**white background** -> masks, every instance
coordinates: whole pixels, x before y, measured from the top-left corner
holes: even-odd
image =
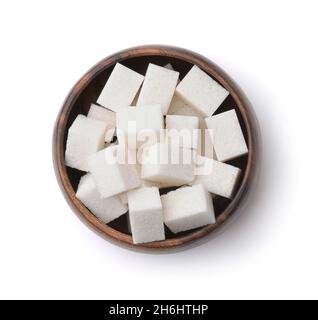
[[[318,298],[318,250],[317,169],[318,107],[317,102],[318,54],[317,35],[318,25],[316,1],[140,1],[11,1],[0,3],[0,88],[1,116],[0,135],[1,139],[0,212],[0,298],[95,298],[99,299],[152,298],[234,299],[283,298]],[[51,159],[51,140],[54,121],[65,96],[76,81],[94,64],[109,54],[131,46],[154,43],[179,46],[193,50],[206,56],[218,64],[236,80],[252,102],[259,120],[263,143],[263,154],[259,182],[250,201],[243,209],[239,218],[225,229],[223,233],[196,248],[158,255],[134,252],[109,243],[92,232],[78,220],[66,203],[56,182]]]

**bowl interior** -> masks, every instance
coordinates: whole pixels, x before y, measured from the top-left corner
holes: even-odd
[[[94,75],[91,80],[81,91],[78,97],[73,104],[66,120],[66,125],[64,133],[64,152],[66,143],[68,129],[78,114],[87,114],[91,103],[95,103],[115,64],[115,62],[112,66]],[[183,78],[193,65],[193,64],[178,58],[174,57],[155,55],[143,56],[124,58],[120,63],[144,75],[147,69],[148,63],[152,63],[163,66],[170,62],[176,71],[180,72],[180,79]],[[233,96],[229,95],[219,108],[216,113],[220,113],[234,108],[236,110],[246,142],[249,146],[246,123],[244,121],[240,110],[237,106]],[[128,234],[127,215],[123,215],[108,225],[121,233]],[[216,217],[217,217],[230,205],[231,200],[218,196],[213,199]],[[76,192],[80,177],[86,173],[66,167],[67,174],[73,189]],[[241,180],[244,177],[247,166],[248,156],[244,156],[228,162],[226,162],[238,167],[242,170]],[[176,239],[192,233],[199,229],[192,230],[176,234],[171,233],[166,227],[166,239]],[[164,194],[172,189],[163,189],[160,192]],[[237,184],[240,185],[242,181]]]

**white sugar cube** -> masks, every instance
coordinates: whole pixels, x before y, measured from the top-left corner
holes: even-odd
[[[147,70],[142,88],[141,89],[138,101],[137,102],[137,106],[158,104],[161,106],[163,115],[166,115],[168,111],[175,89],[178,79],[179,73],[175,71],[167,69],[168,68],[158,66],[150,63]]]
[[[87,160],[90,155],[104,148],[104,141],[106,128],[106,124],[104,122],[97,120],[88,118],[83,115],[78,115],[69,129],[68,132],[65,155],[65,164],[70,167],[80,170],[84,171],[88,171],[88,165]]]
[[[193,181],[194,177],[194,166],[192,150],[189,149],[179,148],[172,145],[158,143],[144,149],[142,156],[142,161],[141,178],[147,180],[158,182],[162,184],[174,186],[179,186]]]
[[[172,143],[177,145],[181,147],[188,148],[197,149],[198,147],[200,130],[199,132],[199,118],[191,116],[171,115],[166,115],[166,129],[168,129],[166,133],[168,141]]]
[[[170,184],[161,183],[148,180],[146,180],[142,179],[142,181],[141,186],[145,188],[156,187],[160,189],[172,187],[176,186],[170,183]]]
[[[131,226],[129,212],[128,213],[126,217],[127,217],[127,230],[130,235],[131,233]],[[128,202],[128,197],[127,200]]]
[[[213,134],[207,130],[206,124],[204,118],[200,118],[201,139],[201,155],[212,159],[217,159],[216,156],[213,143]]]
[[[228,161],[237,157],[244,155],[248,153],[248,149],[235,111],[234,109],[205,119],[206,124],[207,128],[212,130],[211,132],[213,136],[212,138],[213,140],[215,152],[218,160],[221,161]]]
[[[228,198],[232,198],[240,175],[241,171],[240,169],[231,165],[214,160],[209,158],[203,157],[198,157],[197,160],[198,166],[196,171],[200,170],[200,174],[195,176],[197,177],[194,180],[191,184],[193,185],[198,184],[202,184],[210,192],[216,195],[219,195]]]
[[[141,180],[141,186],[139,187],[146,188],[157,187],[158,189],[172,187],[173,185],[166,184],[153,181],[142,179]],[[141,173],[142,167],[139,163],[137,166],[138,170],[138,172],[141,178]],[[141,154],[143,153],[141,150]]]
[[[211,196],[202,185],[196,185],[191,187],[183,187],[161,196],[162,204],[163,208],[164,222],[171,231],[175,233],[184,231],[215,223],[215,215]]]
[[[139,89],[131,104],[129,105],[132,106],[136,106],[137,104],[137,102],[139,98],[140,90],[142,88],[139,88]]]
[[[103,107],[101,107],[95,104],[91,104],[87,117],[105,122],[107,126],[105,136],[105,142],[111,142],[113,138],[115,132],[116,126],[116,113]]]
[[[112,111],[107,109],[104,107],[99,106],[95,104],[91,104],[90,108],[88,112],[87,117],[90,118],[97,120],[104,121],[102,122],[111,123],[114,127],[116,124],[116,116],[115,112]]]
[[[214,156],[213,155],[213,146],[208,136],[207,140],[206,137],[205,130],[206,128],[205,121],[203,116],[198,111],[187,104],[181,97],[176,94],[175,94],[171,102],[170,107],[168,111],[168,115],[178,115],[198,117],[199,119],[199,127],[201,131],[201,140],[199,140],[201,144],[199,145],[198,152],[203,155],[210,157]]]
[[[127,204],[123,204],[118,196],[115,196],[102,199],[97,189],[92,175],[89,173],[81,177],[76,194],[76,196],[94,215],[106,224],[113,220],[117,218],[128,211],[128,207]]]
[[[125,143],[121,140],[124,140],[128,142],[128,148],[135,149],[133,148],[138,148],[140,144],[145,143],[143,140],[147,138],[150,133],[157,142],[161,130],[164,126],[163,121],[163,117],[160,105],[147,105],[149,106],[129,107],[121,108],[117,113],[117,133],[120,145]]]
[[[134,244],[156,241],[164,240],[165,238],[163,219],[162,206],[161,202],[158,188],[152,187],[154,188],[141,188],[129,191],[128,193],[129,219]]]
[[[155,187],[160,188],[160,183],[147,180],[142,179],[141,186],[141,187],[146,188]]]
[[[201,69],[194,65],[191,69],[178,85],[176,89],[176,93],[191,106],[204,116],[211,116],[228,96],[229,92],[203,71]]]
[[[169,109],[167,114],[172,115],[180,115],[191,116],[202,117],[202,116],[197,110],[193,108],[189,105],[178,95],[177,96],[176,91],[171,101]],[[174,70],[171,64],[168,64],[164,67],[169,69]],[[178,82],[179,84],[179,79]]]
[[[203,142],[204,150],[203,148],[203,153],[200,153],[204,156],[212,159],[216,159],[216,156],[214,148],[210,135],[207,133],[206,135],[205,133],[205,138]]]
[[[174,185],[162,183],[157,182],[149,180],[141,179],[141,188],[146,188],[157,187],[159,189],[171,187],[175,186]],[[138,173],[141,178],[141,173],[142,167],[140,163],[138,163],[137,168]],[[141,151],[141,156],[143,153],[143,151]],[[141,157],[142,159],[142,156]]]
[[[118,195],[123,204],[128,204],[128,201],[127,192],[125,192],[118,194]]]
[[[169,63],[165,65],[164,68],[166,68],[170,70],[174,70],[173,66]]]
[[[180,115],[187,116],[202,117],[202,116],[197,110],[193,108],[189,105],[179,96],[175,93],[171,101],[170,106],[168,110],[168,115]],[[171,64],[168,64],[164,67],[169,69],[174,70]]]
[[[139,187],[141,183],[137,170],[136,165],[128,163],[126,157],[122,159],[121,155],[127,152],[120,145],[115,145],[104,149],[90,156],[88,160],[89,170],[92,174],[98,189],[102,197],[105,198]]]
[[[180,115],[191,116],[202,117],[202,114],[185,102],[181,97],[176,94],[174,94],[168,112],[169,115]]]
[[[116,112],[120,107],[129,106],[132,102],[138,91],[143,81],[144,76],[126,67],[119,63],[117,63],[114,68],[101,93],[97,101],[97,103],[103,106]]]

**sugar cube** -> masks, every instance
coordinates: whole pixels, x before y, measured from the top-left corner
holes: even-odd
[[[157,141],[160,134],[160,130],[164,127],[163,122],[163,117],[160,105],[147,105],[149,106],[129,107],[121,108],[117,113],[117,133],[120,145],[125,143],[121,140],[124,140],[128,142],[128,148],[132,149],[137,148],[144,142],[143,140],[147,138],[150,133],[152,138]]]
[[[127,192],[125,192],[118,194],[118,195],[123,204],[128,204],[128,201]]]
[[[175,94],[174,93],[168,112],[169,115],[180,115],[191,116],[202,117],[202,114],[185,102],[179,95]]]
[[[198,117],[199,119],[199,127],[201,131],[201,137],[200,144],[198,150],[199,154],[201,154],[207,156],[212,157],[213,153],[213,146],[208,136],[207,140],[206,137],[205,130],[206,128],[205,121],[203,116],[197,110],[193,108],[184,101],[181,97],[176,94],[175,93],[171,102],[170,107],[168,111],[168,115],[178,115]]]
[[[212,117],[205,119],[206,124],[208,129],[210,129],[213,136],[213,140],[215,152],[218,160],[224,162],[246,154],[248,153],[248,149],[235,111],[234,109],[229,111],[221,113]]]
[[[122,159],[121,155],[127,152],[124,148],[118,145],[114,145],[106,148],[90,156],[88,160],[89,170],[92,174],[98,189],[102,197],[105,198],[127,191],[140,186],[141,182],[135,164],[128,163],[127,159]]]
[[[204,116],[211,116],[228,96],[229,92],[219,84],[207,74],[198,67],[195,64],[191,69],[178,85],[176,89],[176,93],[191,106]]]
[[[130,105],[131,106],[136,106],[137,104],[137,102],[139,98],[140,90],[141,89],[140,87],[132,102]]]
[[[88,171],[88,167],[87,158],[92,154],[100,150],[104,147],[104,140],[106,128],[106,124],[104,122],[97,120],[88,118],[83,115],[78,115],[70,127],[68,131],[68,135],[66,144],[65,159],[65,164],[70,167],[80,170],[84,171]]]
[[[165,65],[164,68],[166,68],[170,70],[174,70],[173,66],[169,63]]]
[[[144,149],[142,156],[142,161],[141,178],[143,179],[161,183],[166,185],[179,186],[193,181],[194,177],[194,166],[192,150],[189,149],[179,148],[172,145],[158,143]]]
[[[105,136],[105,142],[111,142],[113,138],[115,132],[116,126],[116,113],[103,107],[101,107],[95,104],[91,104],[87,117],[105,122],[107,126]]]
[[[173,185],[169,184],[161,183],[149,180],[141,179],[141,188],[147,188],[156,187],[159,189],[171,187],[173,187]],[[140,177],[141,177],[141,173],[142,167],[140,163],[138,163],[137,166],[137,170]],[[143,150],[140,150],[141,158],[142,158]],[[140,160],[142,161],[142,159]]]
[[[162,204],[163,208],[164,222],[171,231],[175,233],[184,231],[215,223],[215,218],[213,205],[211,196],[201,184],[189,187],[183,187],[161,196]]]
[[[202,117],[202,116],[197,110],[193,108],[184,101],[180,96],[175,93],[171,101],[170,106],[168,110],[168,115],[180,115],[189,116]],[[169,69],[174,70],[171,64],[168,64],[164,67]]]
[[[199,129],[199,117],[176,115],[166,115],[166,129],[168,129],[166,133],[168,139],[171,143],[176,144],[181,147],[188,148],[197,149],[198,147],[200,130]]]
[[[143,81],[144,76],[126,67],[119,63],[117,63],[114,68],[101,93],[97,101],[97,103],[103,106],[116,112],[120,107],[129,106],[132,102],[138,91]]]
[[[127,230],[129,234],[133,233],[131,231],[131,224],[130,220],[129,211],[126,217],[127,219]],[[128,201],[128,197],[127,200]],[[126,203],[128,204],[128,202]]]
[[[163,219],[162,206],[159,192],[158,188],[152,187],[154,188],[141,188],[129,191],[127,194],[128,195],[129,217],[130,225],[134,244],[156,241],[164,240],[165,238]]]
[[[162,107],[162,112],[165,116],[167,114],[175,89],[178,80],[179,74],[178,72],[162,67],[155,65],[150,63],[147,70],[142,88],[141,89],[138,101],[137,102],[137,106],[158,104]]]
[[[198,156],[197,161],[198,166],[196,169],[196,176],[193,182],[191,183],[192,185],[201,184],[210,192],[216,195],[219,195],[228,198],[232,198],[240,175],[241,171],[240,169],[231,165],[208,158]]]
[[[201,155],[212,159],[217,159],[216,156],[213,143],[213,134],[210,134],[209,130],[207,130],[207,128],[204,117],[200,119],[201,139]]]
[[[163,183],[155,182],[150,180],[146,180],[142,179],[142,181],[141,186],[145,188],[154,187],[156,187],[160,189],[167,188],[175,186],[174,185],[170,183],[171,184],[165,183],[167,184]]]
[[[115,196],[107,198],[101,198],[101,197],[97,189],[92,175],[89,173],[81,177],[76,194],[76,196],[94,215],[106,224],[113,220],[117,218],[128,211],[128,206],[122,203],[119,197]]]

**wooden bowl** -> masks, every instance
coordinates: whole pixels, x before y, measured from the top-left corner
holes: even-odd
[[[257,159],[257,140],[258,132],[256,119],[248,101],[239,88],[228,75],[212,62],[200,55],[184,49],[173,47],[156,45],[131,48],[117,53],[102,60],[86,73],[74,86],[67,97],[57,117],[53,139],[53,158],[56,175],[61,189],[66,199],[76,214],[85,222],[100,234],[123,244],[134,246],[131,236],[128,232],[126,214],[107,225],[98,220],[75,196],[76,189],[83,172],[69,168],[65,166],[64,156],[68,129],[78,114],[87,114],[90,104],[96,101],[115,64],[119,62],[144,75],[149,62],[162,66],[168,63],[172,64],[176,71],[180,71],[180,78],[184,77],[194,63],[211,76],[230,92],[230,94],[215,113],[220,113],[235,108],[249,149],[249,154],[228,162],[242,169],[242,174],[235,195],[232,200],[219,197],[214,198],[214,204],[217,220],[216,224],[203,227],[178,234],[174,234],[166,229],[166,240],[137,245],[137,247],[155,248],[159,249],[170,248],[190,243],[215,231],[229,219],[237,209],[247,192],[254,176]]]

